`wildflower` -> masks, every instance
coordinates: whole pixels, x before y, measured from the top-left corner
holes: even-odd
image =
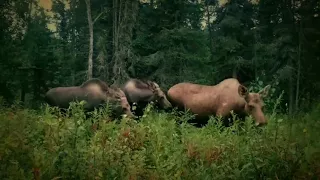
[[[34,177],[35,180],[39,180],[40,178],[40,168],[35,167],[32,169]]]
[[[122,135],[122,136],[127,137],[129,137],[130,133],[130,128],[129,128],[123,132]]]
[[[11,120],[15,119],[14,118],[14,113],[13,112],[9,112],[8,114],[8,118]]]

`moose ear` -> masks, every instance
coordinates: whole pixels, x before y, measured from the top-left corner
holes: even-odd
[[[155,82],[153,82],[153,84],[155,88],[159,88],[159,85]]]
[[[126,97],[124,93],[121,89],[118,88],[117,91],[117,96],[121,98],[122,97]]]
[[[152,88],[153,87],[153,83],[152,82],[148,80],[147,82],[146,80],[146,84],[150,87]]]
[[[147,83],[150,89],[154,92],[156,91],[156,86],[153,82],[149,81]]]
[[[238,90],[239,95],[244,98],[248,95],[248,90],[245,86],[241,85],[239,85]]]
[[[264,98],[268,96],[268,93],[271,87],[271,85],[266,85],[268,86],[265,86],[262,90],[257,93],[260,94],[261,97]]]

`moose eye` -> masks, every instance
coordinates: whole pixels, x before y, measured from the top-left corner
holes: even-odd
[[[251,111],[255,108],[254,107],[253,105],[248,105],[249,110]]]

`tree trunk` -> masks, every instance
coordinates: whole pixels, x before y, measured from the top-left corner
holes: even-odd
[[[287,0],[289,1],[284,1],[284,11],[282,15],[283,19],[283,24],[287,24],[290,29],[287,33],[287,35],[293,36],[295,28],[295,21],[294,16],[292,13],[294,10],[294,2],[291,0]],[[295,80],[294,74],[291,70],[291,74],[289,78],[288,89],[289,89],[288,96],[289,96],[288,99],[289,99],[288,106],[289,116],[292,116],[295,111],[295,87],[295,83],[294,85]],[[293,56],[288,56],[288,66],[293,69],[294,65],[294,59],[290,57],[292,57]],[[291,45],[286,45],[289,46]]]
[[[298,51],[297,68],[297,74],[296,85],[296,89],[295,106],[295,107],[296,112],[299,108],[299,97],[300,85],[300,81],[301,65],[301,47],[302,49],[301,44],[302,44],[301,40],[302,32],[301,33],[302,29],[302,23],[300,19],[299,35],[299,42]]]
[[[257,37],[257,31],[255,28],[254,33],[254,42],[255,40],[254,47],[254,58],[252,58],[253,62],[254,70],[254,80],[256,80],[258,75],[257,74],[257,58],[256,60],[257,56],[257,40],[258,42]]]
[[[232,78],[233,78],[237,79],[237,75],[238,67],[236,66],[234,66],[232,74]]]
[[[90,0],[85,0],[87,9],[88,24],[89,28],[90,40],[89,47],[88,64],[88,79],[91,79],[92,77],[93,62],[92,58],[93,54],[93,24],[91,14],[91,9]]]
[[[212,39],[213,35],[212,37],[212,31],[211,27],[210,18],[211,14],[210,13],[209,6],[207,3],[206,7],[207,15],[207,23],[209,35],[209,39],[210,53],[211,58],[210,56],[211,60],[213,55],[212,52],[213,54]]]
[[[289,110],[288,108],[289,112],[289,116],[292,116],[294,111],[293,107],[294,109],[294,79],[291,75],[289,78]],[[290,59],[289,62],[289,66],[292,67],[292,59]]]
[[[139,4],[138,0],[131,1],[133,0],[113,0],[113,11],[114,9],[113,18],[113,42],[114,46],[113,50],[113,84],[118,84],[123,82],[130,77],[127,72],[127,65],[131,63],[135,56],[132,50],[132,42],[133,30],[135,25]]]
[[[113,77],[114,84],[117,84],[117,80],[118,70],[117,72],[118,66],[118,57],[116,55],[118,52],[118,41],[119,31],[118,33],[119,25],[118,14],[120,14],[118,8],[118,0],[113,0],[113,54],[113,60],[114,64],[113,69],[114,76]]]
[[[25,98],[27,86],[27,81],[26,83],[25,77],[27,77],[22,69],[20,73],[21,73],[20,79],[21,89],[21,91],[20,100],[23,105],[25,102]]]

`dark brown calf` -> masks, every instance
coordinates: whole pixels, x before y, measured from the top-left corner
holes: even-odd
[[[45,96],[45,100],[48,104],[52,106],[56,106],[60,108],[68,108],[70,102],[77,101],[83,101],[81,100],[87,101],[83,108],[87,111],[91,111],[109,101],[118,102],[121,104],[121,111],[126,114],[130,117],[134,117],[130,109],[130,105],[126,99],[124,93],[121,89],[117,88],[111,88],[104,82],[98,79],[94,78],[84,82],[81,86],[65,87],[61,87],[53,88],[48,91]]]
[[[131,106],[135,103],[136,105],[137,103],[137,109],[132,111],[136,112],[134,113],[139,116],[142,115],[142,111],[146,106],[148,103],[153,102],[158,106],[161,108],[165,109],[171,107],[171,104],[167,99],[165,94],[161,89],[157,83],[150,81],[144,81],[136,79],[131,79],[126,82],[122,88]]]

